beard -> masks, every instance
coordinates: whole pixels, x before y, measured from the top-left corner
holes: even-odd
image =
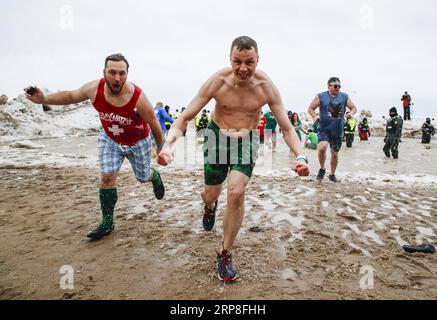
[[[120,83],[115,86],[113,86],[105,77],[105,80],[106,84],[110,91],[113,95],[119,95],[121,92],[123,88],[125,83]]]

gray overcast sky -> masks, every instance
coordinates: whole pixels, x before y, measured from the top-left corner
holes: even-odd
[[[304,112],[316,93],[326,90],[326,81],[331,76],[339,76],[343,83],[343,91],[348,93],[360,109],[367,108],[378,114],[386,114],[390,106],[401,108],[400,98],[405,89],[410,92],[415,104],[413,116],[437,116],[436,78],[437,72],[437,2],[430,0],[400,1],[382,0],[376,1],[316,0],[304,1],[254,0],[250,1],[230,0],[137,1],[89,0],[64,1],[52,0],[25,1],[1,0],[0,5],[0,29],[2,70],[0,92],[14,98],[27,84],[34,84],[54,90],[72,89],[101,76],[104,58],[109,54],[121,52],[127,57],[131,65],[129,80],[141,86],[153,104],[160,99],[174,108],[187,105],[204,81],[219,69],[229,65],[230,44],[235,37],[242,35],[252,36],[258,43],[260,52],[259,67],[271,77],[281,92],[285,108]]]

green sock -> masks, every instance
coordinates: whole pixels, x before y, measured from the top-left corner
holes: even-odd
[[[154,175],[153,173],[152,183],[154,184],[158,184],[160,183],[160,179],[158,173],[158,171],[154,168],[152,168]]]
[[[111,189],[100,189],[99,194],[103,218],[101,224],[103,227],[108,229],[112,227],[113,223],[113,214],[115,205],[117,201],[117,190],[118,189],[115,188]]]

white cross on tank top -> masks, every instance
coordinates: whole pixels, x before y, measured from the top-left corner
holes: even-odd
[[[118,136],[122,133],[124,133],[124,129],[123,128],[119,128],[119,126],[117,125],[113,125],[112,127],[108,128],[108,131],[112,132],[114,136]]]

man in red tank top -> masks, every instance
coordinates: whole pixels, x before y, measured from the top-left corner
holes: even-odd
[[[152,105],[139,87],[127,81],[129,63],[122,54],[115,54],[105,58],[104,78],[92,81],[73,91],[64,91],[45,96],[38,87],[32,93],[29,86],[25,91],[28,99],[35,103],[50,105],[67,105],[90,100],[97,111],[102,125],[102,130],[98,140],[101,175],[101,186],[99,193],[101,208],[103,217],[102,222],[96,229],[90,232],[87,236],[93,240],[97,240],[111,233],[114,227],[113,220],[113,213],[117,198],[116,180],[125,157],[130,161],[136,177],[141,183],[152,182],[154,193],[157,199],[163,199],[165,189],[158,171],[151,167],[151,140],[149,136],[150,131],[149,126],[157,143],[157,153],[161,151],[164,142],[161,129]]]

